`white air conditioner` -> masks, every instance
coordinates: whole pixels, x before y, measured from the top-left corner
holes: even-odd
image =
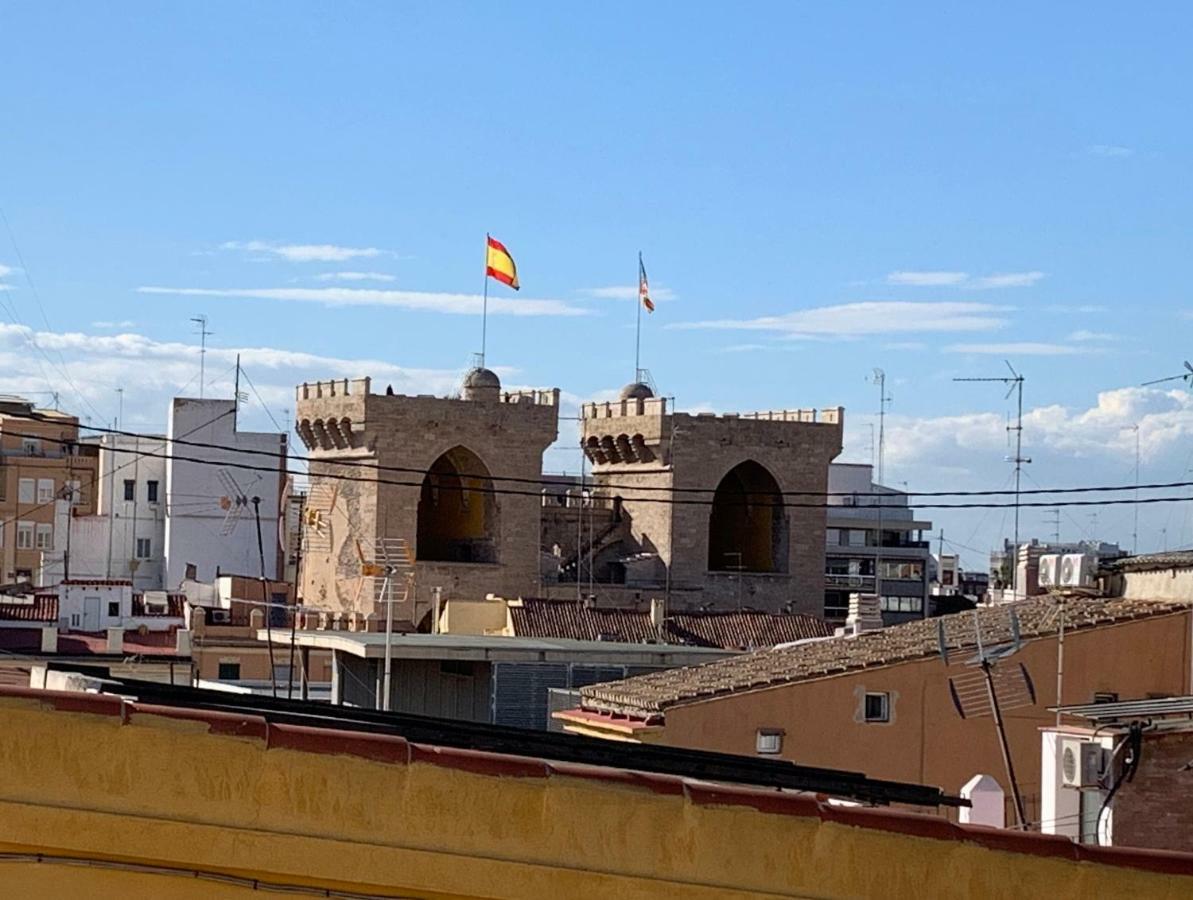
[[[1061,780],[1063,786],[1075,788],[1095,788],[1101,786],[1106,774],[1109,755],[1105,747],[1098,743],[1086,741],[1078,738],[1061,740]]]
[[[1059,554],[1048,554],[1039,556],[1038,582],[1041,587],[1055,587],[1061,584],[1060,578],[1061,558]]]
[[[1092,584],[1097,560],[1090,554],[1078,553],[1062,555],[1060,563],[1059,584],[1065,586],[1073,587],[1086,586]]]

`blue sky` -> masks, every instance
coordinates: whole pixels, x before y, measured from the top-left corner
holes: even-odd
[[[635,256],[642,249],[659,302],[643,333],[644,366],[682,408],[727,411],[837,404],[847,407],[846,459],[869,460],[876,391],[865,376],[884,367],[892,396],[887,480],[922,489],[1003,487],[1007,403],[996,386],[953,384],[952,377],[1002,373],[1006,358],[1027,375],[1025,447],[1038,485],[1130,482],[1138,422],[1146,477],[1173,481],[1190,471],[1193,406],[1184,390],[1138,390],[1139,382],[1176,372],[1189,355],[1190,98],[1193,70],[1186,44],[1193,13],[1180,3],[1133,10],[1115,4],[1000,4],[985,11],[928,4],[755,4],[733,14],[714,4],[489,5],[433,4],[30,4],[0,3],[0,203],[12,231],[0,230],[0,277],[5,285],[0,390],[60,389],[68,409],[110,421],[125,387],[125,423],[160,427],[169,395],[197,384],[190,316],[206,312],[213,330],[209,392],[231,391],[225,377],[236,349],[274,416],[281,419],[297,380],[372,373],[410,391],[448,391],[478,345],[483,233],[501,237],[519,261],[522,292],[493,285],[488,358],[509,384],[562,387],[572,399],[607,396],[632,374]],[[1183,506],[1144,509],[1141,548],[1193,543],[1193,524]],[[952,539],[983,552],[1007,527],[1001,514],[932,514]],[[1065,512],[1061,535],[1130,540],[1130,510]],[[576,469],[578,453],[560,447],[547,466]],[[1024,513],[1024,533],[1050,533],[1042,513]],[[28,352],[28,327],[48,358]],[[254,401],[248,425],[269,423]]]

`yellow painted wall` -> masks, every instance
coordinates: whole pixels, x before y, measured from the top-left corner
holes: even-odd
[[[717,796],[696,785],[653,778],[654,790],[608,778],[581,777],[581,770],[530,764],[497,777],[479,756],[414,748],[412,761],[397,763],[295,748],[303,732],[270,727],[268,739],[210,733],[206,722],[180,720],[123,707],[130,717],[50,710],[39,699],[13,696],[11,691],[0,695],[0,880],[6,895],[23,897],[86,897],[235,898],[250,895],[247,883],[194,879],[193,871],[220,872],[269,884],[352,891],[375,896],[522,898],[616,897],[620,900],[763,897],[1048,897],[1052,900],[1105,896],[1178,897],[1193,894],[1193,858],[1177,863],[1182,875],[997,849],[968,840],[941,840],[891,831],[909,818],[880,814],[870,828],[867,812],[836,814],[808,800],[793,799],[797,814],[759,811],[777,802],[773,792]],[[340,749],[377,754],[379,741],[348,736]],[[113,862],[121,869],[59,864],[62,856]],[[1072,847],[1036,836],[1016,839],[1038,848]],[[390,740],[385,751],[407,756],[404,742]],[[30,853],[48,854],[41,864],[10,856]],[[932,825],[958,835],[955,827],[935,820]],[[242,731],[256,726],[224,720]],[[177,872],[145,871],[146,865]]]
[[[452,598],[444,603],[440,621],[440,632],[445,633],[471,635],[502,634],[512,634],[512,630],[509,626],[509,616],[506,601],[502,599],[488,600],[470,600],[459,598]]]

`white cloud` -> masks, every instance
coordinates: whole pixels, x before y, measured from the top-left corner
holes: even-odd
[[[1089,314],[1104,313],[1108,311],[1108,307],[1103,305],[1091,304],[1079,304],[1075,305],[1065,304],[1051,304],[1041,307],[1042,311],[1052,313],[1061,313],[1065,314],[1074,313]]]
[[[920,287],[958,287],[971,290],[984,290],[1032,286],[1045,277],[1045,273],[1037,271],[998,273],[981,276],[974,276],[966,272],[929,270],[925,271],[900,270],[889,273],[886,277],[886,283],[894,285]]]
[[[1083,329],[1079,329],[1069,334],[1069,340],[1081,342],[1104,342],[1115,341],[1119,339],[1119,335],[1106,332],[1097,332]]]
[[[1038,271],[993,274],[976,278],[966,284],[966,287],[977,290],[1019,287],[1028,287],[1032,286],[1045,277],[1045,273]]]
[[[961,272],[937,271],[896,271],[889,273],[886,277],[886,281],[891,284],[911,286],[952,286],[964,283],[969,277],[967,273]]]
[[[943,351],[950,353],[1009,356],[1054,356],[1083,354],[1101,352],[1096,348],[1056,343],[1022,341],[1018,342],[986,343],[963,343],[946,346]]]
[[[626,300],[637,300],[639,296],[637,284],[583,289],[579,291],[582,296],[597,299]],[[651,288],[650,295],[653,300],[667,301],[675,299],[676,295],[670,288],[660,286]]]
[[[29,365],[34,343],[48,353],[62,355],[81,394],[104,414],[116,415],[117,388],[123,388],[126,420],[131,423],[147,423],[158,429],[164,427],[168,400],[176,394],[198,395],[199,349],[195,344],[159,341],[137,333],[99,335],[80,332],[37,332],[25,326],[0,323],[0,393],[42,392],[48,389],[61,391],[63,408],[81,416],[90,409],[64,384],[48,384],[39,369]],[[266,346],[208,347],[206,359],[207,396],[231,396],[237,355],[275,416],[294,406],[295,386],[305,381],[372,376],[376,391],[392,385],[397,393],[447,395],[458,388],[464,369],[426,369],[401,367],[385,360],[328,356]],[[254,396],[249,404],[253,427],[272,427]],[[513,369],[496,369],[510,388]],[[55,378],[56,372],[47,366],[46,377]]]
[[[483,295],[335,287],[317,288],[227,288],[221,289],[150,286],[141,286],[136,289],[138,293],[200,297],[229,297],[316,303],[332,306],[379,306],[458,315],[478,315],[482,313]],[[574,316],[587,315],[588,311],[561,300],[499,297],[489,296],[488,302],[489,313],[519,316]]]
[[[1087,147],[1087,152],[1091,155],[1110,158],[1124,158],[1133,155],[1134,150],[1125,146],[1104,144],[1096,144]]]
[[[357,248],[328,244],[286,244],[256,240],[246,242],[229,241],[219,245],[222,250],[242,250],[292,262],[343,262],[358,258],[374,258],[382,255],[385,251],[372,247]]]
[[[0,279],[14,273],[15,269],[12,267],[2,264],[0,264]]]
[[[1095,405],[1084,409],[1054,405],[1031,408],[1024,413],[1024,446],[1034,456],[1053,453],[1063,462],[1098,458],[1127,462],[1134,458],[1134,425],[1139,424],[1141,454],[1146,461],[1173,451],[1186,452],[1193,435],[1193,396],[1188,391],[1132,387],[1099,392]],[[1007,447],[1007,420],[1001,412],[980,412],[938,417],[916,418],[887,415],[887,461],[894,466],[913,466],[926,469],[942,464],[954,470],[967,470],[982,459],[1001,459]],[[1072,484],[1096,483],[1082,473],[1067,481]]]
[[[135,327],[136,323],[130,320],[112,321],[94,321],[91,323],[92,327],[105,330],[120,329],[125,329]]]
[[[345,271],[343,272],[330,272],[317,275],[316,279],[320,281],[343,281],[352,282],[369,281],[392,282],[396,280],[395,276],[386,273],[372,272]]]
[[[989,304],[962,302],[929,302],[874,301],[843,304],[795,311],[780,315],[741,320],[732,319],[673,324],[671,328],[696,329],[755,330],[774,332],[788,338],[803,338],[814,336],[849,337],[878,334],[935,332],[984,331],[996,329],[1008,323],[1002,315],[1007,308]]]

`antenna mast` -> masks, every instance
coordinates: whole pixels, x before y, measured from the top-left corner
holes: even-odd
[[[880,400],[877,451],[877,477],[875,482],[879,489],[876,493],[880,493],[884,482],[885,418],[886,405],[892,398],[886,393],[884,369],[875,367],[869,380],[879,387]],[[886,495],[878,496],[878,510],[875,555],[875,594],[878,598],[880,609],[882,605],[882,559],[883,531],[883,513],[886,502]]]
[[[199,327],[198,333],[201,339],[200,362],[200,370],[199,399],[203,399],[205,375],[206,338],[212,334],[207,328],[208,318],[205,314],[200,314],[190,319],[191,322],[197,324]]]
[[[1012,393],[1017,394],[1017,412],[1016,425],[1007,425],[1007,431],[1015,433],[1015,456],[1006,460],[1014,463],[1014,551],[1011,562],[1011,577],[1013,598],[1018,599],[1018,584],[1017,569],[1019,542],[1020,499],[1022,466],[1026,463],[1031,463],[1031,459],[1022,456],[1023,406],[1023,391],[1024,377],[1013,368],[1008,361],[1004,361],[1011,373],[1011,377],[986,377],[954,378],[953,382],[996,382],[1010,385],[1006,397],[1010,397]]]

